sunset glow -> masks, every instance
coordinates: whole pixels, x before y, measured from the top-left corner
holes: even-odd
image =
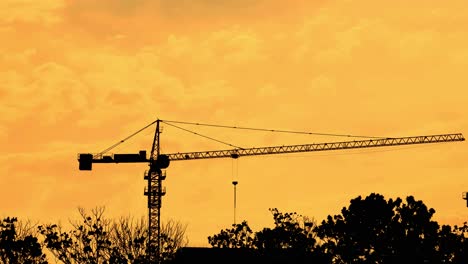
[[[236,1],[102,0],[1,0],[0,5],[0,178],[0,216],[13,216],[45,222],[66,222],[77,215],[77,207],[105,206],[109,217],[125,215],[143,216],[147,214],[143,175],[147,164],[96,164],[90,172],[78,171],[77,153],[97,153],[157,119],[300,131],[390,137],[459,133],[468,134],[468,1],[288,1],[240,0]],[[430,145],[239,158],[173,162],[167,170],[167,195],[163,197],[162,220],[173,219],[188,224],[187,233],[191,246],[208,246],[207,237],[233,224],[233,180],[237,180],[237,220],[247,220],[253,229],[272,225],[269,207],[313,217],[319,222],[330,214],[337,214],[353,198],[375,192],[390,198],[413,196],[436,210],[435,219],[442,224],[460,224],[468,219],[468,209],[461,193],[468,191],[468,145],[465,141]],[[256,147],[350,140],[355,138],[274,133],[191,126],[183,127],[237,146]],[[230,147],[165,125],[160,141],[163,153],[216,150]],[[140,149],[150,151],[154,131],[153,126],[112,151],[116,153],[137,153]]]

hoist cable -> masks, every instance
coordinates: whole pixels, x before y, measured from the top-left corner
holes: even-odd
[[[223,128],[236,129],[247,130],[258,131],[275,132],[280,133],[303,134],[311,135],[330,136],[344,137],[367,138],[372,138],[381,139],[385,138],[389,139],[390,137],[365,136],[361,135],[340,134],[332,133],[322,133],[314,132],[296,131],[286,130],[270,129],[258,128],[246,127],[230,126],[224,125],[220,125],[201,123],[179,121],[161,120],[167,124],[172,123],[203,126]]]
[[[171,124],[162,120],[159,120],[162,122],[166,124],[182,130],[208,139],[220,143],[236,148],[240,149],[244,149],[244,148],[228,143],[211,137],[204,135],[201,134],[184,128],[177,126],[173,124]]]
[[[158,121],[156,120],[152,122],[144,127],[133,133],[127,137],[123,139],[111,146],[100,152],[101,155],[107,152],[121,144],[127,140],[141,132],[152,125]]]
[[[182,124],[204,126],[221,128],[238,129],[242,130],[261,131],[280,133],[301,134],[313,135],[328,136],[346,137],[365,138],[369,138],[384,139],[382,138],[390,139],[390,137],[363,136],[361,135],[340,134],[332,133],[322,133],[314,132],[296,131],[288,130],[268,129],[260,128],[244,127],[232,126],[211,124],[180,121],[168,120],[159,120],[160,121],[166,124],[196,135],[236,148],[243,149],[243,148],[234,145],[211,137],[203,135],[193,131],[174,125],[173,123]],[[101,155],[113,149],[126,141],[149,127],[159,121],[158,119],[138,130],[130,135],[107,148],[100,152]]]

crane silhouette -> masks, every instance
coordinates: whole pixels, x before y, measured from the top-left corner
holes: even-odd
[[[465,139],[461,133],[402,137],[375,137],[317,133],[238,127],[234,127],[175,121],[167,121],[158,119],[153,122],[101,152],[96,154],[88,153],[78,154],[79,170],[92,170],[92,163],[149,163],[149,170],[145,172],[144,177],[147,182],[144,193],[148,198],[148,263],[159,263],[161,246],[160,218],[162,199],[166,192],[162,185],[162,181],[166,178],[165,170],[171,162],[176,161],[221,158],[238,158],[244,156],[268,155],[305,152],[340,150],[364,148],[384,147],[408,145],[464,141]],[[173,124],[178,123],[219,127],[277,132],[338,136],[372,138],[370,139],[308,144],[259,147],[251,148],[241,148],[179,127]],[[162,154],[160,152],[160,138],[161,130],[160,123],[164,123],[222,143],[235,148],[231,149]],[[123,154],[108,154],[108,151],[156,123],[156,127],[150,154],[148,158],[146,151],[142,149],[139,153]]]

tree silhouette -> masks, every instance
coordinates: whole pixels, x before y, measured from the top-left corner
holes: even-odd
[[[261,231],[253,233],[246,220],[239,224],[233,224],[232,228],[221,230],[220,233],[208,237],[208,241],[212,247],[227,248],[244,248],[267,249],[286,249],[290,248],[310,250],[314,247],[315,239],[312,230],[314,222],[308,218],[295,213],[281,213],[277,208],[270,209],[274,220],[274,228],[265,228]]]
[[[263,228],[261,231],[253,232],[246,221],[232,226],[232,228],[221,230],[220,233],[208,237],[209,244],[215,248],[248,249],[251,251],[239,251],[239,254],[249,254],[245,256],[246,260],[252,258],[265,263],[290,263],[287,261],[292,261],[295,263],[307,263],[311,261],[315,263],[328,263],[320,252],[314,250],[316,241],[313,229],[315,225],[314,221],[296,213],[282,213],[277,208],[269,209],[272,214],[274,222],[274,228]]]
[[[188,225],[184,225],[177,221],[173,220],[169,220],[162,223],[161,228],[161,257],[163,261],[168,261],[172,260],[176,253],[178,249],[184,247],[188,245],[188,240],[185,234],[186,229]],[[145,225],[146,229],[147,231],[147,225]]]
[[[460,247],[461,235],[452,232],[448,226],[439,227],[438,223],[432,220],[435,210],[427,208],[422,201],[416,201],[413,196],[408,196],[405,203],[399,198],[395,200],[390,199],[386,201],[382,195],[372,193],[363,200],[360,196],[352,200],[348,208],[343,208],[340,215],[329,216],[315,229],[322,243],[320,247],[325,254],[329,255],[333,263],[462,263],[456,261],[460,254],[455,252]]]
[[[10,218],[8,217],[3,219],[0,225],[0,263],[5,264],[14,264],[18,263],[33,264],[43,264],[48,263],[45,255],[42,251],[42,247],[38,240],[34,235],[29,228],[25,229],[20,229],[18,233],[18,223],[17,218]],[[20,226],[24,227],[20,222]]]
[[[108,263],[109,259],[114,258],[115,251],[113,250],[110,238],[110,230],[111,226],[109,220],[103,217],[104,207],[93,209],[89,215],[83,208],[79,208],[79,212],[81,217],[81,221],[72,222],[73,230],[69,232],[63,232],[61,227],[55,224],[42,226],[39,226],[40,233],[44,236],[44,241],[46,246],[58,260],[66,264],[81,263]]]
[[[468,222],[464,222],[463,226],[456,226],[456,225],[452,228],[449,226],[443,226],[439,234],[439,249],[445,260],[450,263],[468,263]]]
[[[112,223],[111,240],[114,246],[113,261],[117,263],[125,263],[129,262],[134,263],[144,263],[146,260],[146,251],[147,229],[147,224],[143,217],[136,221],[129,217],[122,217]]]
[[[314,247],[316,241],[312,232],[310,232],[313,225],[313,222],[302,216],[294,212],[292,213],[281,213],[275,208],[270,209],[274,219],[274,228],[265,228],[255,234],[254,244],[256,248],[268,250],[269,249],[293,249],[307,251],[311,251]]]
[[[312,220],[296,213],[282,213],[277,208],[270,209],[274,222],[274,227],[266,227],[257,232],[253,232],[246,220],[207,238],[213,248],[222,248],[221,252],[229,252],[224,250],[237,250],[234,254],[244,254],[246,260],[254,259],[264,263],[368,263],[449,263],[464,264],[468,263],[468,222],[460,226],[440,225],[431,219],[436,211],[410,195],[404,201],[400,198],[386,200],[382,195],[373,193],[364,198],[360,196],[351,200],[348,207],[343,207],[340,214],[327,217],[319,226]],[[144,218],[136,221],[128,216],[113,220],[104,217],[104,207],[97,207],[89,213],[79,207],[80,220],[72,222],[72,230],[63,232],[61,226],[53,224],[39,226],[26,222],[18,222],[16,218],[5,218],[0,223],[0,264],[24,263],[31,264],[43,264],[48,263],[42,249],[43,244],[60,262],[67,264],[86,263],[104,264],[109,263],[147,263],[147,236],[148,226]],[[172,220],[162,224],[161,231],[162,236],[161,255],[163,263],[178,263],[174,257],[178,249],[186,246],[188,242],[185,236],[186,226]],[[41,234],[42,241],[36,237]]]
[[[71,222],[73,227],[71,231],[62,231],[61,226],[54,224],[45,225],[39,227],[40,232],[43,236],[45,245],[58,260],[66,264],[85,263],[95,263],[99,264],[112,263],[147,263],[147,238],[148,226],[146,221],[142,218],[137,221],[129,217],[123,217],[117,220],[112,220],[104,217],[104,207],[98,207],[91,210],[91,213],[87,213],[83,208],[79,208],[79,212],[81,217],[80,221]],[[167,261],[171,259],[177,249],[187,245],[187,240],[185,236],[186,227],[180,223],[173,220],[171,220],[161,225],[162,240],[161,257],[163,261]]]
[[[271,209],[275,224],[273,228],[265,228],[258,232],[253,232],[245,221],[208,238],[209,243],[216,248],[250,248],[262,256],[273,255],[285,250],[291,252],[288,256],[306,256],[298,262],[329,263],[451,263],[463,264],[468,263],[468,226],[466,222],[461,226],[452,227],[447,225],[440,226],[433,218],[435,210],[426,206],[422,201],[417,200],[412,196],[408,196],[404,201],[400,198],[386,200],[382,195],[373,193],[364,198],[360,196],[351,200],[349,206],[342,209],[340,214],[328,217],[318,226],[306,218],[295,213],[282,213],[275,209]]]
[[[212,247],[221,248],[254,248],[254,234],[246,221],[244,221],[240,224],[233,224],[231,229],[227,229],[221,230],[219,234],[217,234],[208,237],[208,242]]]

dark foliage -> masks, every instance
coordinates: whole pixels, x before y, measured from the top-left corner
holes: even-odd
[[[245,221],[208,238],[209,243],[215,248],[248,248],[260,253],[272,254],[286,250],[294,250],[295,254],[303,254],[317,263],[468,263],[468,227],[467,223],[459,227],[441,226],[431,218],[436,211],[409,195],[404,202],[401,198],[386,200],[382,195],[373,193],[365,198],[359,197],[352,199],[349,206],[342,209],[341,214],[330,216],[319,225],[312,225],[301,216],[294,213],[281,213],[276,209],[271,209],[275,224],[274,228],[265,228],[258,232],[253,232]]]
[[[253,233],[246,220],[207,238],[215,251],[186,250],[180,254],[181,259],[174,259],[177,249],[184,247],[188,243],[184,235],[186,227],[177,222],[171,221],[162,226],[162,254],[163,262],[174,263],[183,263],[183,259],[196,262],[195,256],[224,260],[222,256],[232,256],[229,261],[240,262],[254,260],[264,263],[350,263],[448,263],[463,264],[468,263],[468,223],[458,226],[440,225],[432,219],[435,211],[410,195],[404,201],[400,198],[386,200],[381,194],[371,194],[364,198],[360,196],[351,200],[349,206],[342,209],[340,214],[327,217],[319,226],[306,217],[294,213],[282,213],[277,209],[270,209],[274,222],[274,227],[267,227]],[[147,225],[143,219],[137,223],[129,218],[122,218],[118,221],[112,221],[103,217],[104,208],[96,208],[89,214],[80,208],[81,221],[72,223],[73,227],[70,231],[62,231],[60,226],[54,224],[38,226],[23,225],[14,218],[4,218],[0,224],[0,264],[24,263],[29,264],[47,264],[46,257],[42,250],[44,245],[61,262],[66,264],[85,263],[146,263]]]
[[[454,232],[447,225],[440,228],[437,222],[432,220],[435,210],[427,208],[422,201],[416,201],[413,196],[406,197],[406,203],[399,199],[386,201],[383,196],[378,194],[372,194],[364,199],[358,197],[352,200],[348,208],[343,208],[341,214],[333,216],[329,216],[315,230],[323,242],[319,247],[322,252],[330,257],[333,263],[464,263],[461,248],[464,238],[462,234]]]
[[[217,234],[208,237],[208,241],[213,247],[220,248],[253,248],[254,246],[253,239],[254,241],[254,235],[251,229],[246,221],[244,221],[240,224],[233,224],[233,227],[230,229],[221,230],[219,234]]]
[[[294,258],[295,263],[303,263],[313,261],[316,263],[326,263],[322,255],[317,254],[314,250],[316,244],[316,240],[312,230],[315,224],[306,217],[293,213],[281,213],[277,208],[269,209],[273,216],[274,224],[274,228],[265,228],[262,230],[254,233],[245,220],[240,224],[233,225],[231,229],[224,229],[218,234],[208,237],[209,244],[214,248],[227,249],[232,249],[236,252],[245,254],[244,260],[257,260],[263,263],[289,263],[284,261],[288,258]],[[214,253],[221,254],[230,254],[229,251],[217,251]],[[242,255],[237,258],[243,259]]]
[[[17,231],[17,218],[12,218],[6,217],[0,224],[0,263],[5,264],[14,264],[18,263],[33,264],[44,264],[48,263],[45,255],[42,251],[42,247],[37,238],[32,234],[25,234],[24,237],[20,237]]]
[[[136,221],[128,217],[123,217],[116,221],[112,221],[104,217],[104,207],[92,209],[90,214],[81,208],[79,209],[81,220],[72,223],[73,228],[69,231],[62,231],[61,227],[55,224],[39,226],[39,230],[44,238],[44,244],[58,260],[66,264],[96,263],[96,264],[119,263],[130,263],[134,264],[147,263],[147,232],[148,228],[147,223],[143,219]],[[161,260],[166,261],[171,259],[178,248],[186,245],[185,231],[186,227],[178,222],[170,220],[166,223],[163,223],[161,229],[162,244],[161,253]]]

